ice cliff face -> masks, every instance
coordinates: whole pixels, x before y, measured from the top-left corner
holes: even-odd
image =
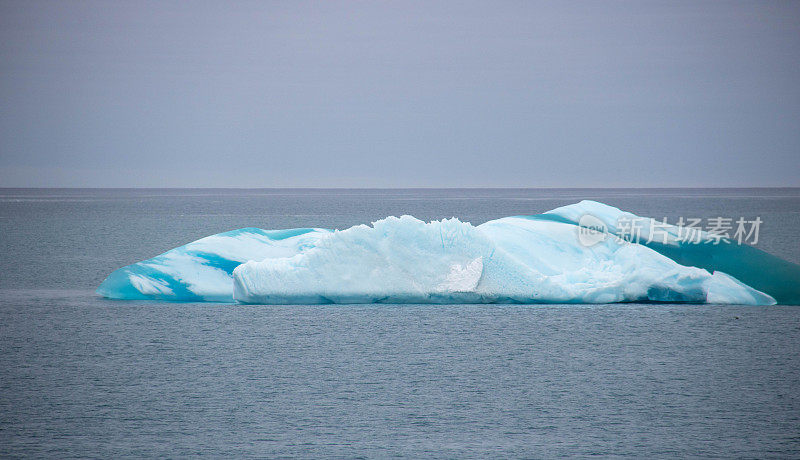
[[[476,226],[453,219],[425,223],[410,216],[394,217],[340,231],[317,229],[277,230],[243,229],[211,236],[172,250],[154,258],[125,267],[109,275],[97,292],[109,298],[285,304],[305,303],[547,303],[674,302],[750,304],[773,304],[773,297],[743,283],[711,266],[704,251],[720,251],[720,246],[699,249],[682,242],[676,226],[659,248],[618,239],[615,224],[624,212],[600,203],[586,201],[538,215],[501,218]],[[608,232],[586,244],[583,226],[587,214]],[[726,253],[757,251],[762,265],[782,260],[747,246],[721,250]],[[800,280],[799,272],[787,274],[788,279]],[[728,264],[735,269],[744,262]],[[691,258],[694,264],[678,263]]]

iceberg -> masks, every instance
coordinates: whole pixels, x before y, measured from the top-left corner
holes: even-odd
[[[259,260],[292,256],[313,245],[324,234],[330,233],[330,230],[305,228],[284,230],[264,230],[256,228],[243,228],[206,237],[174,249],[150,259],[121,268],[110,274],[97,289],[97,293],[110,299],[151,300],[160,300],[194,302],[210,301],[217,302],[231,302],[233,293],[232,272],[239,265],[250,260]]]
[[[666,302],[763,305],[800,300],[800,267],[746,245],[728,244],[709,245],[689,243],[680,227],[668,226],[662,242],[628,242],[617,224],[622,217],[639,217],[598,202],[584,201],[536,215],[505,217],[475,226],[454,218],[426,223],[411,216],[392,217],[342,230],[311,228],[283,230],[241,229],[210,236],[115,271],[96,290],[107,298],[231,302],[262,304],[385,303],[573,303]],[[644,219],[645,228],[656,221]]]

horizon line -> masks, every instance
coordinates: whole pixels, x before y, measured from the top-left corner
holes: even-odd
[[[633,186],[617,187],[591,186],[569,187],[550,187],[546,186],[536,187],[526,187],[522,186],[516,187],[479,186],[469,187],[435,187],[423,186],[401,187],[345,187],[341,186],[327,187],[296,186],[260,187],[211,187],[207,186],[187,187],[113,187],[91,186],[82,187],[70,186],[30,186],[26,187],[0,186],[0,190],[198,190],[202,189],[209,190],[471,190],[591,190],[595,189],[618,190],[662,190],[677,189],[681,190],[700,189],[710,190],[741,189],[800,189],[800,185],[793,186],[665,186],[655,186],[637,187]]]

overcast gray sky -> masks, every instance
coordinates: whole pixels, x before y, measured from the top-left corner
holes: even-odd
[[[0,1],[0,186],[278,187],[505,186],[542,187],[603,186],[800,186],[800,1],[579,2],[435,2],[176,2]]]

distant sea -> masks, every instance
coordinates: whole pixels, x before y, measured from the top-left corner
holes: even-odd
[[[757,247],[796,263],[800,262],[800,189],[358,189],[0,189],[0,457],[336,457],[353,458],[402,457],[489,458],[570,456],[691,457],[800,457],[800,306],[749,307],[704,305],[367,305],[259,306],[112,301],[97,297],[93,290],[113,270],[208,235],[242,227],[280,228],[303,227],[345,228],[392,215],[410,214],[424,220],[454,217],[477,224],[508,215],[534,214],[584,199],[593,199],[645,216],[676,222],[680,218],[762,218]]]

